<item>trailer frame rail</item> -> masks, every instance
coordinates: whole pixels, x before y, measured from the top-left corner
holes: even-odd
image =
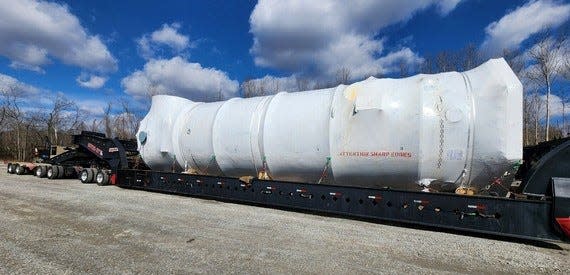
[[[367,188],[253,179],[247,182],[234,178],[141,170],[120,169],[117,174],[117,185],[121,187],[143,190],[161,192],[270,207],[342,215],[381,221],[391,221],[433,227],[533,240],[552,241],[561,241],[568,240],[554,217],[553,201],[549,199],[535,200],[480,196],[461,196],[456,194],[419,192],[388,189],[371,189]]]

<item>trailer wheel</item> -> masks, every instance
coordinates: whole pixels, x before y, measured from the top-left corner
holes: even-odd
[[[35,176],[41,178],[45,178],[47,173],[47,171],[46,166],[43,166],[41,165],[37,167],[35,171]]]
[[[10,163],[8,163],[7,170],[7,172],[10,174],[14,174],[15,171],[14,170],[15,166],[14,168],[14,164]]]
[[[65,176],[65,170],[63,166],[59,166],[58,164],[57,169],[58,171],[57,178],[64,178]]]
[[[50,179],[56,179],[58,176],[58,170],[56,166],[52,166],[48,168],[47,173],[47,177]]]
[[[26,171],[24,170],[26,170],[24,166],[17,164],[15,170],[15,171],[17,175],[21,175],[25,174]]]
[[[46,167],[41,165],[39,165],[34,171],[34,175],[39,178],[45,178],[46,174]]]
[[[82,183],[92,183],[93,181],[93,172],[91,168],[84,168],[80,173],[80,177],[79,177]]]
[[[91,178],[90,182],[92,183],[96,183],[96,179],[97,173],[100,171],[96,168],[90,168],[91,175],[90,179]]]
[[[97,185],[102,186],[110,185],[109,184],[109,176],[106,172],[102,171],[99,171],[96,176],[96,181]]]

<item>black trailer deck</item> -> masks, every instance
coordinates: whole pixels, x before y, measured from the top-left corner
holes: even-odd
[[[253,179],[248,183],[232,178],[137,170],[119,170],[117,184],[121,187],[169,193],[264,206],[351,216],[382,221],[391,221],[443,228],[527,239],[565,241],[569,240],[555,218],[564,216],[570,217],[570,179],[553,179],[552,186],[557,193],[569,195],[555,200],[537,200],[474,196],[462,196],[453,194],[417,192],[383,189],[374,189],[316,184],[311,184]],[[555,217],[555,209],[561,212]]]
[[[254,179],[247,183],[235,178],[143,170],[121,169],[117,171],[116,185],[121,187],[169,193],[264,206],[350,216],[375,220],[397,222],[525,239],[539,240],[570,241],[570,140],[561,140],[548,146],[524,148],[535,152],[525,170],[517,176],[522,180],[512,195],[508,197],[494,196],[470,196],[451,193],[436,193],[317,184]]]

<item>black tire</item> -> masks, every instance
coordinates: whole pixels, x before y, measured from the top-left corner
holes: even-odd
[[[46,166],[41,165],[37,167],[36,166],[35,175],[35,176],[41,178],[45,178],[47,174],[47,171]]]
[[[64,178],[65,176],[65,170],[63,166],[57,166],[58,172],[58,177],[56,178]]]
[[[97,185],[102,186],[110,185],[109,184],[109,176],[106,172],[102,171],[99,171],[96,176],[96,181]]]
[[[10,163],[8,163],[7,170],[8,173],[10,174],[14,174],[15,170],[14,172],[14,164]]]
[[[93,181],[93,171],[89,168],[84,168],[80,173],[79,178],[81,182],[86,184],[88,183],[92,183]]]
[[[92,183],[95,183],[96,177],[98,170],[95,168],[89,168],[90,174],[90,181],[88,182]]]
[[[25,167],[19,164],[17,164],[15,169],[15,173],[18,175],[22,175],[25,174],[26,170]]]
[[[58,177],[58,171],[57,166],[50,166],[47,171],[47,177],[50,179],[57,179]]]

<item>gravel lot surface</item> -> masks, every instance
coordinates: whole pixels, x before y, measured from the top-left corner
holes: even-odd
[[[292,212],[170,195],[123,189],[112,186],[102,187],[92,184],[82,184],[77,180],[52,180],[6,174],[5,166],[0,166],[0,273],[99,273],[306,273],[468,273],[567,273],[570,269],[570,245],[558,243],[547,247],[527,244],[392,226],[361,221]]]

